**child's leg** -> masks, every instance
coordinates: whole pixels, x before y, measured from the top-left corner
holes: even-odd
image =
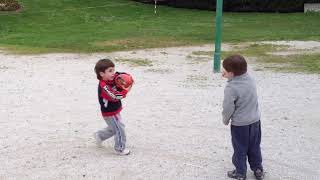
[[[115,146],[114,147],[116,151],[121,152],[126,148],[126,140],[125,125],[121,122],[121,118],[120,114],[116,114],[118,115],[115,115],[112,121],[111,120],[112,126],[113,126],[115,130],[115,134],[114,138],[115,142]]]
[[[234,165],[236,168],[236,172],[239,174],[246,176],[247,167],[246,164],[247,158],[247,154],[249,143],[249,126],[237,126],[231,125],[232,145],[233,145],[234,153],[232,159],[232,161]]]
[[[263,170],[262,163],[262,158],[260,146],[261,140],[261,126],[260,121],[250,125],[250,137],[248,155],[248,159],[250,166],[251,170],[255,171],[258,169]]]
[[[115,134],[115,132],[114,128],[113,128],[111,123],[110,120],[114,118],[110,117],[104,117],[104,119],[108,126],[105,128],[98,131],[97,134],[101,140],[102,141],[103,141],[111,137]]]

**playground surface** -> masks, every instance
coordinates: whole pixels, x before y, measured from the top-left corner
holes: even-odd
[[[219,73],[213,74],[212,59],[205,56],[189,55],[196,51],[209,51],[213,49],[212,44],[203,46],[149,49],[123,52],[87,54],[67,54],[63,53],[36,55],[15,55],[0,52],[0,93],[1,97],[0,122],[1,127],[0,136],[0,179],[155,179],[200,179],[227,179],[226,172],[234,167],[231,162],[232,150],[229,127],[222,124],[221,116],[223,92],[226,81]],[[320,120],[319,106],[320,100],[320,74],[289,73],[275,72],[249,58],[249,71],[256,80],[262,116],[262,143],[263,163],[267,173],[265,179],[312,180],[320,179],[319,163],[320,159]],[[135,84],[127,98],[123,101],[124,107],[122,115],[126,125],[128,146],[133,152],[124,158],[113,154],[113,138],[104,142],[103,148],[96,148],[92,134],[106,125],[100,115],[97,97],[97,82],[93,69],[97,60],[107,57],[116,60],[116,70],[132,73],[135,79]],[[320,48],[318,41],[301,45],[301,48]],[[248,167],[248,179],[255,179]],[[289,45],[298,47],[301,42],[291,42]],[[232,49],[232,45],[224,44],[223,49]]]

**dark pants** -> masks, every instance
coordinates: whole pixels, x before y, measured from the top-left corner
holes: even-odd
[[[261,128],[260,121],[257,122],[246,126],[237,126],[231,125],[231,129],[232,143],[234,151],[233,158],[232,156],[232,161],[234,165],[236,168],[237,173],[244,175],[246,175],[247,167],[246,165],[247,157],[250,165],[251,170],[255,171],[255,170],[259,169],[263,170],[262,163],[262,158],[260,146],[261,138]]]

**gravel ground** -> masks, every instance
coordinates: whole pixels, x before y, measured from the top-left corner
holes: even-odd
[[[195,179],[228,179],[225,172],[233,168],[231,161],[232,151],[229,127],[222,124],[221,117],[223,90],[226,80],[219,74],[212,73],[212,58],[200,56],[188,56],[194,51],[209,51],[214,48],[208,44],[204,46],[154,49],[104,54],[56,54],[34,55],[11,55],[0,51],[0,123],[1,127],[0,136],[0,179],[142,179],[180,179],[184,180]],[[320,95],[320,74],[283,73],[273,72],[263,69],[255,70],[256,65],[253,61],[250,65],[250,73],[256,78],[262,114],[262,141],[263,163],[267,173],[265,179],[316,180],[320,175],[320,130],[320,115],[319,111]],[[128,146],[132,151],[131,156],[121,157],[113,154],[113,139],[107,140],[102,148],[96,147],[91,134],[106,125],[100,115],[96,92],[97,84],[93,70],[96,60],[105,57],[117,59],[116,70],[131,73],[135,79],[135,85],[125,101],[122,115],[126,125]],[[138,66],[128,61],[119,60],[141,58],[151,63],[147,66]],[[251,171],[248,170],[248,179],[254,179]],[[224,45],[223,49],[231,49],[230,45]]]

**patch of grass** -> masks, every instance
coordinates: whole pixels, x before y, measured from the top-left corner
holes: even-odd
[[[274,52],[284,50],[290,46],[280,45],[261,44],[257,44],[255,43],[247,46],[241,47],[236,47],[239,45],[233,45],[235,46],[233,51],[223,51],[222,54],[222,59],[226,58],[228,56],[235,54],[241,54],[247,56],[253,57],[258,56],[262,56],[267,55],[268,52]],[[202,56],[207,56],[213,59],[214,51],[195,51],[191,53],[193,54],[191,55]],[[194,57],[190,55],[189,55],[188,57]]]
[[[188,75],[185,81],[184,82],[183,87],[192,88],[203,88],[209,86],[208,82],[206,81],[208,81],[208,77],[207,76],[197,75]]]
[[[208,79],[209,78],[205,76],[195,75],[190,75],[187,77],[187,81],[190,82],[196,82],[207,81]]]
[[[101,42],[97,42],[93,43],[95,50],[93,51],[104,51],[106,52],[111,51],[128,50],[141,49],[145,48],[146,43],[148,44],[148,48],[165,47],[172,47],[177,46],[188,45],[188,42],[183,41],[179,40],[176,40],[168,38],[161,38],[159,39],[147,37],[144,37],[140,38],[132,38],[116,40],[105,41]]]
[[[205,62],[209,62],[207,61],[212,60],[212,55],[210,58],[210,55],[206,53],[208,52],[206,51],[195,51],[193,52],[187,56],[186,55],[186,59],[189,60],[188,63],[189,64],[197,64]],[[210,52],[212,51],[207,51],[209,52]]]
[[[21,5],[15,0],[0,0],[0,11],[15,11],[20,9],[21,7]]]
[[[190,64],[196,64],[204,62],[207,62],[213,58],[213,53],[215,52],[211,51],[194,51],[189,55],[185,57],[190,60],[191,60]]]
[[[315,73],[320,74],[320,54],[303,54],[299,55],[279,56],[274,55],[264,56],[260,58],[257,59],[258,62],[261,62],[269,64],[278,64],[279,66],[274,68],[275,70],[289,72],[300,72]]]
[[[194,57],[189,55],[188,57],[187,55],[187,59],[190,60],[186,63],[191,64],[195,64],[204,63],[204,62],[206,63],[211,60],[212,60],[212,58],[204,57]]]
[[[223,59],[231,55],[238,54],[240,54],[244,56],[255,57],[267,56],[269,52],[275,52],[285,50],[290,46],[280,45],[262,44],[250,44],[250,45],[244,48],[241,48],[230,51],[223,51],[222,54],[222,59]]]
[[[120,63],[124,63],[129,65],[132,66],[136,67],[141,66],[153,66],[152,61],[151,61],[147,59],[129,59],[117,58],[116,57],[115,62]]]
[[[144,71],[146,72],[150,72],[163,74],[172,73],[175,71],[168,69],[157,69],[151,68],[153,69],[148,69]]]
[[[193,54],[191,55],[202,56],[206,56],[213,57],[214,51],[195,51],[191,53]]]
[[[163,55],[168,55],[168,53],[166,52],[159,52]]]
[[[0,66],[0,70],[6,70],[10,68],[6,66]]]
[[[252,44],[246,48],[238,50],[230,51],[224,51],[222,54],[222,59],[235,54],[240,54],[248,58],[254,58],[258,62],[264,63],[267,68],[273,69],[277,71],[292,72],[303,72],[316,73],[320,73],[320,54],[318,53],[307,54],[291,55],[284,56],[278,55],[273,55],[269,52],[279,52],[287,50],[288,46],[280,45],[256,44]]]
[[[22,46],[8,45],[4,45],[6,46],[2,46],[1,49],[8,52],[14,52],[16,54],[42,54],[55,52],[64,53],[70,53],[77,52],[69,49],[52,48],[34,47]],[[1,43],[0,45],[1,47]]]
[[[28,0],[20,0],[19,2],[24,7],[22,12],[16,13],[0,13],[0,46],[6,47],[13,52],[34,53],[61,52],[105,52],[146,48],[192,45],[196,45],[210,43],[214,42],[215,23],[214,21],[215,13],[211,11],[194,10],[159,6],[157,15],[153,14],[154,6],[140,3],[130,0],[114,0],[102,1],[90,0],[84,1],[72,0],[50,1]],[[320,13],[292,13],[288,14],[282,13],[224,13],[223,18],[223,42],[249,42],[267,40],[320,40]]]

